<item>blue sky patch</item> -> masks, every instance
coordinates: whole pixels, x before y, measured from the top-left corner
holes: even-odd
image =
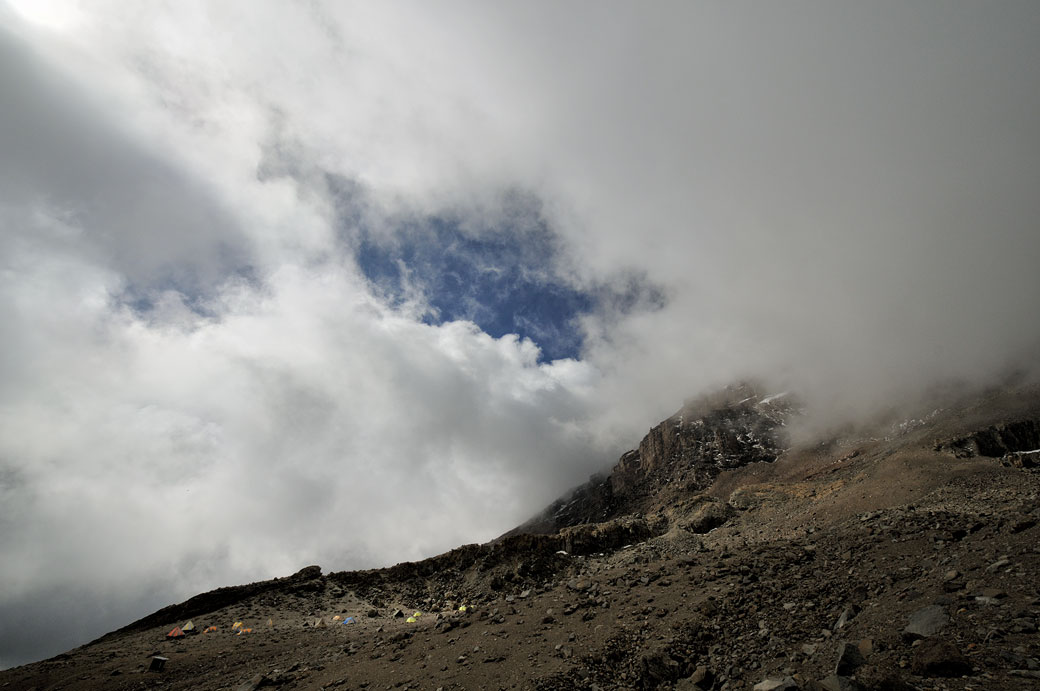
[[[375,238],[363,231],[355,257],[363,274],[393,301],[400,302],[418,290],[430,306],[423,320],[432,324],[469,319],[494,338],[513,333],[532,340],[541,348],[542,361],[579,356],[583,340],[576,319],[594,307],[594,297],[561,282],[551,271],[558,248],[556,237],[543,223],[523,223],[523,227],[483,228],[475,232],[462,229],[462,220],[439,216],[402,225],[392,236]]]

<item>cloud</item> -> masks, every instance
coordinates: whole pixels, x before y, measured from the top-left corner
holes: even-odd
[[[10,331],[4,344],[0,459],[3,535],[2,657],[13,662],[55,652],[171,601],[223,584],[283,575],[314,561],[331,568],[357,568],[415,559],[503,532],[598,465],[603,449],[581,431],[583,393],[595,376],[577,362],[539,363],[536,344],[507,335],[494,339],[464,320],[432,325],[373,296],[344,245],[329,244],[322,253],[288,239],[280,253],[245,233],[246,222],[223,224],[217,194],[190,184],[190,163],[158,157],[127,134],[128,124],[93,118],[74,88],[65,88],[25,47],[7,40],[9,78],[26,79],[22,122],[52,128],[27,140],[18,126],[4,131],[4,142],[18,142],[25,152],[5,161],[4,173],[14,180],[22,163],[40,170],[18,180],[31,195],[7,194],[1,204],[3,264],[0,310]],[[230,242],[240,243],[251,263],[211,261]],[[156,175],[169,182],[158,197],[140,193]],[[59,635],[24,621],[48,622],[60,615],[65,623]],[[213,211],[194,225],[180,218]],[[313,219],[322,209],[298,213]]]
[[[9,94],[0,128],[0,313],[6,332],[0,355],[0,622],[68,620],[65,637],[0,623],[0,656],[5,664],[49,654],[206,588],[291,573],[309,562],[340,570],[416,558],[504,531],[611,459],[691,393],[755,375],[804,392],[816,410],[860,411],[912,395],[939,378],[987,379],[1008,366],[1035,366],[1039,183],[1038,11],[1032,3],[881,4],[861,7],[656,4],[652,7],[460,3],[134,4],[101,1],[88,13],[62,2],[0,8],[0,93]],[[361,250],[367,246],[393,267],[392,291],[379,290]],[[534,296],[562,304],[524,312]],[[464,278],[454,293],[445,287],[453,270]]]

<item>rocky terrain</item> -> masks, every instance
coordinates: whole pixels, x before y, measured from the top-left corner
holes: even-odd
[[[9,689],[602,689],[870,689],[1040,689],[1040,388],[1023,385],[941,398],[912,414],[895,415],[794,445],[787,431],[799,414],[797,399],[741,385],[685,405],[618,460],[612,471],[571,492],[532,520],[489,544],[464,546],[433,558],[377,570],[323,574],[315,565],[286,578],[217,590],[168,607],[64,655],[0,673],[0,688]],[[191,620],[196,632],[171,640],[166,633]]]

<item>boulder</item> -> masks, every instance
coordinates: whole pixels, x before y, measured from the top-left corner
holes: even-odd
[[[641,678],[647,688],[653,688],[664,683],[670,683],[676,681],[681,675],[681,668],[678,662],[671,658],[665,651],[655,651],[643,655],[640,660]]]
[[[713,686],[714,676],[706,665],[698,665],[694,670],[692,675],[686,681],[686,687],[693,689],[700,689],[704,690],[709,689]]]
[[[854,671],[864,664],[865,660],[860,650],[855,644],[848,642],[843,642],[840,647],[837,661],[834,673],[839,676],[850,676],[856,672]]]
[[[949,618],[942,606],[938,605],[930,605],[914,612],[909,618],[908,624],[904,630],[904,636],[910,639],[928,638],[935,635],[949,622]]]
[[[243,683],[236,687],[235,691],[254,691],[257,689],[267,686],[272,686],[273,684],[272,680],[262,674],[258,674],[248,681]]]
[[[972,665],[956,646],[949,642],[936,639],[926,639],[915,650],[911,668],[914,674],[924,676],[961,677],[972,673]]]
[[[713,529],[726,523],[735,513],[734,508],[727,503],[712,497],[699,497],[695,507],[679,524],[684,530],[697,534],[707,533]]]
[[[835,624],[834,629],[836,631],[842,629],[855,617],[858,612],[858,608],[852,605],[847,605],[843,610]]]
[[[844,676],[833,674],[818,682],[818,687],[824,691],[864,691],[864,687],[854,679]]]

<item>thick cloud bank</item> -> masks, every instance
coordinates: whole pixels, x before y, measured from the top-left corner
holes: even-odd
[[[803,391],[814,409],[853,415],[951,377],[975,382],[1038,363],[1040,280],[1040,10],[1035,3],[710,4],[296,3],[232,2],[127,3],[20,0],[0,7],[0,377],[0,667],[53,654],[202,589],[291,573],[309,562],[340,570],[414,559],[502,533],[638,441],[640,433],[697,391],[751,375]]]

